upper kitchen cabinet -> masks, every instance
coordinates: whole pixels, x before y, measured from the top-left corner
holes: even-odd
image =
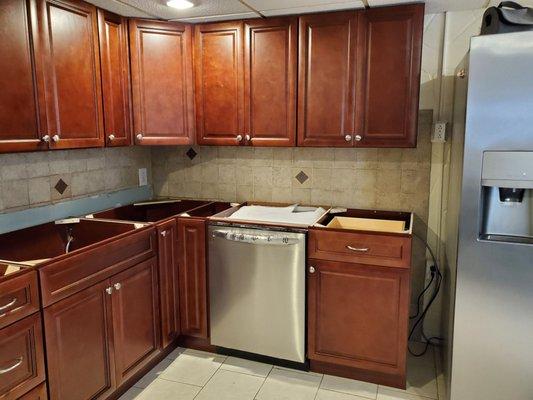
[[[244,69],[245,85],[245,144],[250,144],[254,146],[294,146],[296,142],[296,98],[297,52],[297,18],[280,18],[276,19],[262,19],[246,21],[244,27],[244,57],[245,65]]]
[[[192,69],[192,33],[191,26],[179,23],[142,20],[130,20],[130,41],[131,69],[133,92],[133,103],[134,135],[136,144],[145,145],[184,145],[193,143],[194,129],[194,99]]]
[[[416,147],[420,79],[422,37],[423,29],[424,4],[370,9],[365,12],[365,37],[364,44],[365,52],[364,107],[364,121],[357,147]]]
[[[309,15],[301,17],[299,21],[299,60],[298,107],[298,146],[348,147],[353,145],[353,138],[356,127],[356,109],[359,109],[358,99],[356,95],[363,62],[359,44],[361,12],[348,11],[327,14]]]
[[[244,142],[244,90],[243,67],[243,50],[242,46],[243,22],[227,22],[197,25],[195,29],[195,70],[197,143],[203,145],[238,145]]]
[[[96,147],[104,145],[104,135],[100,65],[97,23],[97,8],[87,3],[75,0],[32,0],[31,4],[36,3],[39,28],[35,46],[37,59],[44,61],[42,71],[37,67],[37,74],[43,73],[45,85],[45,102],[48,136],[44,139],[50,141],[50,147],[58,149],[82,147]]]
[[[44,91],[40,74],[36,74],[34,67],[38,68],[42,67],[34,55],[33,39],[36,35],[37,29],[34,18],[35,12],[32,1],[27,0],[1,0],[0,5],[0,136],[0,152],[37,150],[47,148],[47,144],[41,139],[46,133],[46,120],[44,111],[41,107],[44,103]]]
[[[128,39],[127,19],[103,10],[98,10],[98,21],[101,65],[105,134],[106,146],[126,146],[131,144],[131,121],[130,98],[130,85]]]

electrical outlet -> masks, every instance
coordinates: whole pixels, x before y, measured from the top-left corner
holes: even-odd
[[[145,168],[141,168],[138,170],[139,180],[139,186],[145,186],[148,184],[147,175],[147,169]]]
[[[433,129],[433,132],[431,141],[435,143],[446,143],[447,123],[445,122],[436,122]]]

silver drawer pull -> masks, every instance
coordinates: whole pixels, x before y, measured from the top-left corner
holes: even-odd
[[[11,366],[5,369],[0,369],[0,375],[8,373],[12,371],[21,365],[23,361],[23,357],[19,357],[15,363]]]
[[[361,248],[355,247],[348,245],[347,244],[346,248],[352,251],[357,252],[368,252],[369,250],[369,248]]]
[[[0,306],[0,311],[3,311],[11,307],[16,304],[17,300],[17,298],[13,298],[10,302],[2,306]]]

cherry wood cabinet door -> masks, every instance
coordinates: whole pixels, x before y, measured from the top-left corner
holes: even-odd
[[[297,52],[297,18],[288,18],[262,19],[246,21],[244,26],[245,45],[244,49],[245,66],[244,70],[245,78],[245,143],[255,146],[294,146],[296,142],[296,96]]]
[[[106,292],[109,287],[109,281],[104,281],[56,303],[44,310],[45,333],[46,341],[48,373],[48,383],[51,398],[59,400],[78,400],[101,399],[106,398],[115,388],[112,324],[111,295]]]
[[[42,140],[47,131],[44,107],[44,92],[42,75],[34,71],[43,67],[34,54],[33,39],[37,31],[35,24],[35,10],[33,2],[29,0],[1,0],[0,5],[0,106],[0,153],[7,152],[47,149],[47,143]]]
[[[13,399],[17,399],[22,395],[45,380],[45,371],[43,349],[41,317],[39,313],[35,313],[1,330],[0,331],[0,398],[8,400]]]
[[[349,11],[326,14],[308,15],[299,18],[299,69],[298,92],[298,146],[322,146],[349,147],[353,146],[353,135],[359,120],[355,117],[360,107],[356,90],[359,82],[362,63],[359,38],[361,12]]]
[[[355,368],[398,376],[405,378],[405,367],[407,342],[409,292],[409,270],[316,260],[310,259],[308,270],[308,355],[310,359]]]
[[[110,278],[112,290],[113,328],[115,348],[116,382],[118,386],[142,368],[160,352],[160,332],[159,295],[157,277],[157,258],[152,258]]]
[[[197,143],[203,145],[237,145],[244,144],[244,87],[243,64],[243,22],[231,22],[196,25],[195,30],[195,77],[196,109]]]
[[[131,144],[131,121],[130,98],[130,75],[127,19],[103,10],[98,9],[98,20],[101,66],[105,136],[107,146],[126,146]]]
[[[133,19],[129,21],[130,31],[130,45],[133,98],[134,133],[136,144],[143,145],[181,145],[192,144],[194,139],[194,101],[192,63],[192,26],[179,23]]]
[[[46,110],[51,149],[59,149],[85,147],[100,147],[104,145],[104,135],[101,82],[96,6],[77,0],[35,0],[37,5],[39,26],[39,38],[36,47],[36,56],[45,61],[44,73],[46,90]]]
[[[206,234],[205,221],[202,219],[182,218],[178,218],[178,238],[180,259],[179,270],[181,329],[183,335],[193,336],[203,338],[208,338],[207,295],[207,277],[206,254]]]
[[[162,345],[165,347],[172,343],[180,334],[179,286],[178,267],[179,264],[177,246],[178,246],[177,235],[177,227],[176,218],[157,225],[158,239],[158,253],[159,275],[161,313],[162,339]]]
[[[365,12],[365,51],[366,67],[365,80],[362,86],[364,90],[364,125],[360,135],[362,139],[356,143],[358,147],[416,147],[420,78],[420,71],[424,8],[424,4],[414,5],[370,9]]]

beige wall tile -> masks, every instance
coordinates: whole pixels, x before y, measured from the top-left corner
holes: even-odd
[[[400,193],[401,189],[401,170],[378,170],[377,173],[376,188],[377,192],[382,193]]]
[[[23,179],[19,180],[14,180],[4,181],[2,185],[2,194],[4,207],[5,209],[16,208],[21,208],[29,205],[29,201],[28,180]]]
[[[332,168],[313,168],[313,181],[311,184],[313,189],[320,189],[327,190],[331,189],[332,185]]]
[[[31,205],[36,204],[50,202],[51,200],[50,178],[48,176],[44,177],[33,178],[28,180],[28,184],[29,202]]]
[[[24,154],[6,154],[0,156],[1,179],[5,181],[10,180],[17,180],[26,179],[28,176],[27,168],[26,159]]]
[[[273,166],[273,186],[277,188],[291,188],[292,177],[291,175],[292,171],[290,167],[284,166]]]
[[[28,178],[50,176],[49,159],[49,152],[35,152],[33,153],[28,153],[26,156],[26,161]]]
[[[244,202],[249,200],[252,199],[253,195],[253,189],[252,185],[237,185],[237,192],[236,194],[238,203],[239,202]]]

